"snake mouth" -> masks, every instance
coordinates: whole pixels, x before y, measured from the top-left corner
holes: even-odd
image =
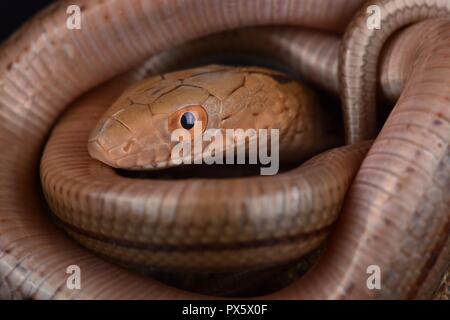
[[[88,141],[88,152],[91,157],[110,166],[115,166],[113,165],[115,164],[110,161],[110,157],[108,157],[106,151],[98,141],[97,139],[93,139]]]
[[[101,145],[95,138],[94,140],[90,140],[88,144],[88,151],[90,156],[95,159],[102,162],[107,163],[110,161],[106,155],[105,150]]]

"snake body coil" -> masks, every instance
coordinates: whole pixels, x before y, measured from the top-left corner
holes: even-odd
[[[150,180],[133,180],[119,176],[110,168],[90,159],[86,148],[89,132],[108,103],[108,99],[118,93],[118,86],[112,83],[78,101],[71,112],[61,120],[49,139],[41,163],[41,174],[44,190],[51,208],[58,216],[71,234],[86,246],[131,265],[181,271],[190,269],[223,271],[242,268],[261,268],[297,259],[318,246],[337,217],[346,192],[367,149],[368,143],[331,151],[312,159],[299,168],[271,177],[257,177],[226,179]],[[280,160],[285,161],[308,156],[328,148],[330,139],[325,133],[326,117],[310,92],[292,80],[282,84],[269,77],[281,75],[265,69],[210,66],[163,75],[163,80],[158,76],[139,82],[125,92],[100,119],[89,141],[90,154],[110,165],[126,169],[167,167],[172,165],[169,127],[174,117],[178,121],[181,111],[201,108],[208,116],[203,119],[208,128],[235,129],[260,128],[278,128],[280,133]],[[109,203],[101,209],[97,205],[102,203]],[[226,148],[235,148],[231,142]]]
[[[366,9],[361,0],[237,1],[131,1],[80,2],[83,16],[83,30],[67,30],[65,23],[67,2],[60,2],[34,18],[1,47],[0,54],[0,139],[6,152],[1,154],[0,189],[0,296],[8,298],[151,298],[197,298],[201,296],[181,291],[121,269],[86,251],[66,237],[46,216],[47,207],[38,190],[37,168],[46,139],[55,120],[76,97],[108,79],[126,71],[146,58],[183,42],[213,33],[239,27],[273,24],[285,24],[342,32],[358,8],[362,8],[350,25],[343,40],[339,72],[336,51],[329,50],[330,68],[323,67],[316,34],[308,38],[311,45],[299,49],[293,41],[287,50],[307,57],[297,69],[319,71],[312,77],[327,89],[342,92],[347,139],[350,143],[373,137],[376,130],[374,106],[376,70],[379,53],[387,37],[404,25],[433,17],[447,17],[450,3],[446,0],[409,0],[375,1],[386,15],[380,30],[365,32]],[[430,296],[449,263],[450,197],[450,124],[449,91],[450,21],[445,18],[427,20],[407,29],[393,39],[383,56],[380,70],[382,92],[391,99],[402,93],[393,110],[369,151],[348,191],[339,219],[329,241],[329,246],[317,265],[306,276],[267,298],[420,298]],[[89,165],[86,151],[87,129],[95,121],[82,113],[78,114],[76,105],[65,117],[69,124],[62,131],[57,126],[52,139],[54,164],[60,166],[53,171],[62,173],[59,195],[49,203],[64,205],[66,227],[72,235],[87,245],[114,255],[124,247],[140,243],[137,229],[145,215],[127,215],[133,205],[151,208],[153,203],[142,204],[147,186],[117,177],[105,166]],[[98,105],[111,103],[130,81],[125,76],[78,100],[75,104],[91,100],[92,112],[100,116]],[[284,173],[273,182],[284,179],[293,184],[303,182],[296,175],[303,177],[318,169],[318,176],[311,176],[307,188],[324,190],[316,178],[330,171],[326,166],[313,169],[320,159],[312,159],[308,169]],[[348,182],[365,151],[362,146],[357,157],[352,158],[352,165],[344,165],[345,151],[333,152],[320,156],[340,171]],[[184,249],[175,241],[172,246],[175,258],[161,263],[168,266],[200,258],[205,251],[197,247]],[[85,285],[81,291],[71,291],[66,286],[66,267],[73,264],[80,265]],[[371,265],[379,265],[383,275],[382,290],[369,290],[366,285],[367,269]],[[112,220],[106,229],[117,233],[119,245],[108,247],[106,238],[99,237],[99,218],[102,214]],[[158,182],[159,188],[153,196],[169,212],[175,198],[166,198],[168,185]],[[275,191],[284,187],[277,183],[266,187],[268,201],[284,203]],[[181,220],[156,221],[161,236]],[[138,265],[147,259],[144,248],[137,246],[133,254]],[[174,196],[194,192],[181,182],[172,192]],[[221,255],[226,251],[231,256],[240,259],[235,249],[213,244]],[[264,265],[265,257],[251,246],[245,249]],[[339,39],[324,35],[330,48],[337,48]],[[76,215],[90,206],[99,216]],[[258,221],[271,221],[271,213],[262,210]],[[43,167],[43,184],[59,178],[47,175]],[[211,225],[211,243],[220,228]],[[281,242],[282,252],[289,252],[289,243]],[[114,206],[111,197],[119,199],[122,206]],[[73,225],[81,225],[93,232],[84,232]],[[92,176],[101,176],[104,181],[91,181]],[[244,193],[232,199],[246,201]],[[281,226],[292,222],[284,219],[277,222]],[[248,232],[256,236],[263,228]],[[68,133],[80,131],[70,140]],[[213,184],[221,195],[220,184]],[[114,186],[105,182],[118,181]],[[81,188],[90,182],[91,188]],[[256,195],[265,190],[253,190]],[[263,237],[272,237],[268,231]]]

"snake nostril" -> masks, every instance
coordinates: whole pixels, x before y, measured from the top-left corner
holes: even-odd
[[[134,140],[131,140],[129,141],[124,145],[122,149],[124,153],[129,153],[133,146],[134,146],[135,142]]]

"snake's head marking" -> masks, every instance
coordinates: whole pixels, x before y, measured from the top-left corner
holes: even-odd
[[[172,159],[172,149],[180,142],[172,140],[171,133],[180,128],[205,135],[205,129],[220,129],[223,133],[227,129],[278,129],[285,139],[284,144],[301,151],[301,146],[298,146],[299,134],[306,131],[304,124],[310,120],[299,117],[311,100],[302,87],[282,74],[264,68],[234,68],[214,65],[176,72],[150,78],[137,83],[125,91],[100,119],[90,137],[88,145],[89,155],[112,167],[130,170],[146,170],[167,168],[180,164],[180,159]],[[202,153],[196,154],[194,149],[189,156],[191,161],[210,152],[211,148],[216,148],[214,139],[202,142]],[[236,147],[237,141],[230,139],[220,145],[223,151]],[[195,127],[195,121],[201,121],[202,128]]]

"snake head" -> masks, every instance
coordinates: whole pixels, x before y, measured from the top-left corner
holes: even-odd
[[[130,170],[149,170],[166,168],[176,166],[189,160],[196,163],[195,159],[211,155],[211,148],[222,148],[222,154],[229,148],[236,148],[237,141],[225,139],[218,147],[215,139],[201,140],[202,147],[200,152],[194,150],[195,143],[191,143],[192,151],[182,159],[173,156],[173,150],[181,141],[173,138],[173,133],[179,129],[189,131],[191,140],[200,135],[206,135],[205,129],[212,129],[224,132],[228,129],[256,130],[276,128],[287,131],[285,144],[299,149],[296,143],[298,137],[290,135],[306,131],[295,127],[308,122],[299,118],[299,112],[311,101],[307,99],[302,102],[300,88],[296,83],[280,73],[261,68],[236,68],[214,65],[180,71],[150,78],[139,82],[126,90],[99,120],[89,139],[88,150],[92,157],[112,167]],[[257,138],[249,136],[247,141]]]

